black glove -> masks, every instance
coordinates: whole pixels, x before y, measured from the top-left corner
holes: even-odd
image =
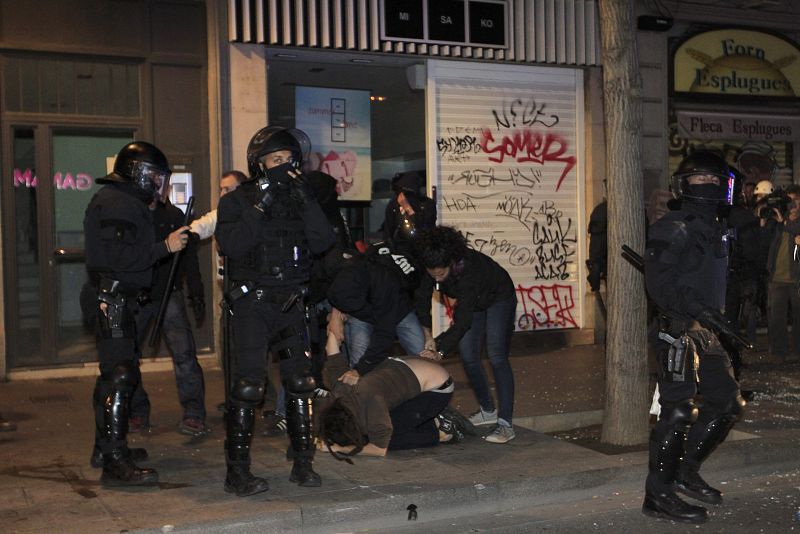
[[[590,286],[592,291],[599,291],[601,284],[601,270],[599,264],[591,260],[586,260],[586,264],[589,272],[587,276],[587,280]]]
[[[269,207],[274,203],[276,196],[276,185],[266,180],[265,182],[258,184],[263,194],[259,202],[255,204],[256,209],[262,212],[266,212]]]
[[[196,322],[198,329],[203,324],[205,317],[205,304],[203,296],[198,295],[190,297],[191,304],[193,312]]]
[[[300,173],[296,177],[291,180],[291,197],[301,205],[305,205],[310,200],[314,200],[315,196],[306,176]]]
[[[752,348],[752,345],[740,336],[734,329],[733,325],[718,311],[712,308],[704,307],[699,311],[692,314],[701,325],[710,330],[719,336],[725,338],[725,341],[733,345],[737,345],[743,348]]]

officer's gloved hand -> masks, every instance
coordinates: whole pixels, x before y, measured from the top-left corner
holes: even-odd
[[[274,203],[277,194],[276,190],[277,186],[269,181],[258,182],[263,194],[260,200],[255,204],[255,208],[262,212],[266,212],[269,207]]]
[[[588,273],[587,280],[592,291],[596,292],[600,290],[601,280],[601,273],[597,270],[593,270]]]
[[[591,260],[586,260],[586,264],[589,272],[587,276],[587,280],[590,286],[592,291],[599,291],[601,284],[601,270],[599,265],[595,262]]]
[[[314,200],[315,196],[313,191],[306,176],[298,171],[295,173],[290,172],[290,176],[292,176],[291,187],[291,196],[301,205],[305,205],[310,200]]]
[[[190,297],[191,304],[197,327],[200,328],[204,322],[205,316],[205,309],[206,309],[203,295],[196,295]]]

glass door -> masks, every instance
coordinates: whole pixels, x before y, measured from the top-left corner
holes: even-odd
[[[105,175],[117,152],[126,144],[133,140],[132,132],[109,133],[96,133],[83,131],[55,130],[52,135],[53,196],[54,200],[52,225],[54,246],[50,253],[55,285],[55,343],[57,364],[96,359],[94,344],[94,335],[85,328],[79,301],[80,291],[87,279],[84,256],[83,218],[86,207],[97,190],[101,187],[94,183],[94,178]]]
[[[16,305],[7,308],[10,367],[50,366],[96,360],[94,334],[86,329],[79,303],[80,290],[86,280],[84,253],[83,219],[86,206],[99,187],[94,184],[94,178],[105,175],[118,150],[133,139],[134,130],[103,130],[88,128],[66,128],[40,125],[35,127],[12,127],[13,195],[6,197],[12,199],[13,206],[6,205],[5,213],[13,213],[13,220],[6,219],[6,243],[6,265],[10,268],[6,278],[7,295],[14,295]]]

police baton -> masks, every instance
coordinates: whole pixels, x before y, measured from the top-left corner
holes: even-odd
[[[644,260],[640,255],[627,245],[623,244],[621,248],[622,248],[622,257],[628,261],[635,268],[640,272],[644,274]]]
[[[224,384],[224,396],[226,411],[229,402],[232,385],[233,350],[232,331],[230,322],[232,314],[231,305],[226,298],[230,291],[232,286],[229,275],[229,264],[227,256],[222,255],[223,266],[222,268],[224,296],[222,302],[222,322],[221,326],[222,344],[221,342],[222,353],[221,362],[223,370]]]
[[[181,256],[184,249],[181,249],[173,254],[171,266],[165,290],[161,300],[153,329],[149,341],[149,346],[154,348],[159,337],[166,309],[171,295]],[[194,202],[193,196],[188,199],[183,226],[187,226],[191,223],[191,219]]]

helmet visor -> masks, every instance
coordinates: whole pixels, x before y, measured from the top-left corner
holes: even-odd
[[[168,190],[168,186],[171,172],[154,166],[148,163],[136,161],[132,167],[132,176],[136,184],[143,190],[154,198],[158,195],[163,201]]]

